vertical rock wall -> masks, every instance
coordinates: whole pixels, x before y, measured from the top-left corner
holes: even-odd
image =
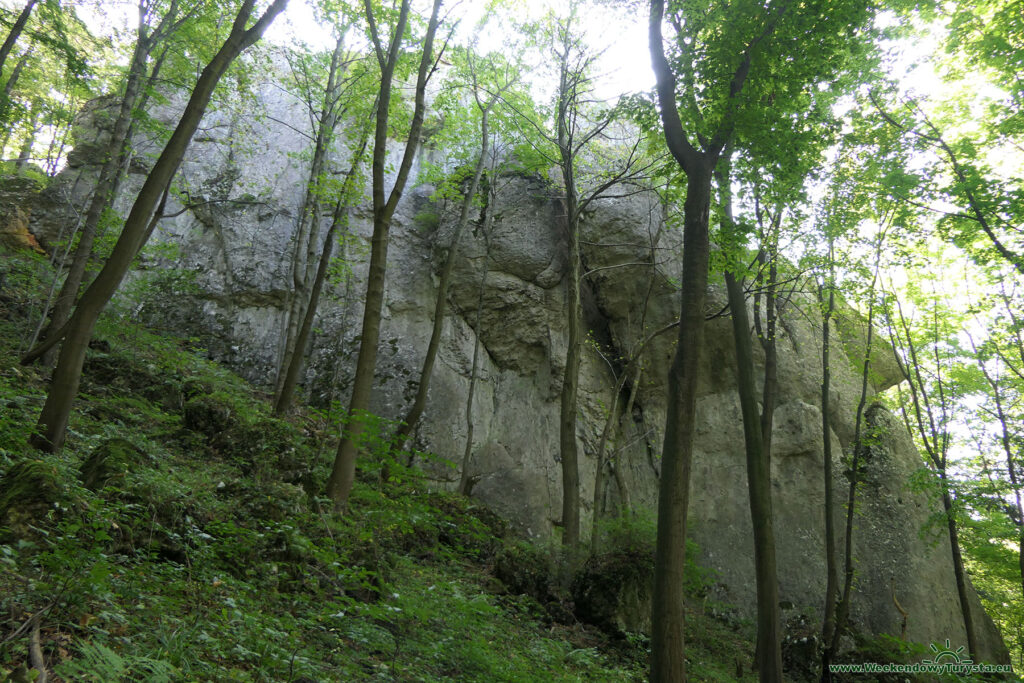
[[[472,468],[476,495],[533,537],[554,533],[562,507],[558,439],[558,399],[565,354],[565,242],[551,188],[540,178],[510,176],[490,180],[499,186],[488,237],[478,221],[464,236],[459,252],[442,346],[417,444],[451,461],[461,459],[466,437],[465,405],[475,344],[483,350],[472,414],[475,425]],[[178,176],[179,191],[158,230],[136,281],[164,273],[163,291],[121,302],[178,333],[198,337],[212,355],[258,383],[272,384],[288,307],[290,254],[307,171],[301,129],[308,124],[301,105],[273,84],[266,84],[257,100],[208,114]],[[656,196],[642,192],[629,198],[597,201],[584,222],[585,316],[591,335],[581,369],[579,438],[585,525],[591,516],[596,451],[614,396],[615,379],[640,343],[678,318],[679,235],[666,226]],[[939,503],[906,488],[920,461],[904,429],[881,409],[874,409],[870,422],[883,437],[872,450],[856,525],[857,577],[853,620],[868,633],[899,633],[902,623],[894,599],[908,612],[907,634],[915,640],[964,642],[946,538],[923,538],[920,531]],[[796,294],[780,311],[779,368],[780,391],[772,463],[781,598],[791,611],[821,616],[824,588],[822,436],[819,400],[821,331],[815,307]],[[721,314],[708,322],[703,358],[691,506],[692,529],[705,565],[717,571],[713,597],[743,617],[754,614],[753,554],[741,426],[729,320]],[[430,331],[437,272],[450,241],[455,217],[430,201],[431,187],[408,190],[394,218],[374,411],[388,418],[400,418],[412,398]],[[367,203],[350,207],[351,230],[343,253],[352,274],[326,292],[305,383],[313,402],[345,398],[354,365],[372,220]],[[632,383],[627,381],[612,419],[617,426],[610,448],[634,506],[654,510],[666,400],[666,373],[673,350],[674,329],[648,339],[631,412],[623,414]],[[72,225],[96,173],[106,104],[100,100],[83,113],[70,165],[34,203],[32,230],[44,244],[54,244]],[[857,318],[850,314],[833,341],[832,445],[840,527],[847,483],[841,455],[851,444],[860,382],[852,369],[863,351]],[[124,212],[137,190],[156,146],[142,143],[117,203]],[[989,619],[983,618],[985,660],[1003,660],[1006,652]],[[897,379],[891,362],[878,353],[873,391],[885,388]],[[619,485],[611,476],[600,500],[612,507],[623,497]],[[724,290],[712,284],[707,314],[724,310]],[[338,171],[347,165],[341,153],[332,162]]]

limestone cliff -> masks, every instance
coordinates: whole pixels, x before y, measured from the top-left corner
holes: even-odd
[[[459,459],[466,436],[465,404],[475,343],[484,349],[474,404],[474,494],[532,536],[551,534],[559,516],[558,399],[565,348],[565,245],[551,188],[540,178],[509,176],[496,179],[498,197],[486,208],[494,222],[489,237],[479,226],[463,235],[451,295],[452,305],[417,445],[447,458]],[[209,113],[177,178],[182,191],[173,201],[151,244],[174,248],[151,250],[142,271],[171,273],[190,284],[170,299],[144,301],[138,313],[200,339],[211,355],[258,382],[271,384],[281,342],[288,298],[288,262],[306,170],[301,153],[307,143],[297,131],[306,119],[298,104],[270,85],[242,108]],[[582,362],[579,432],[584,519],[589,518],[594,484],[594,457],[621,364],[617,358],[678,317],[679,236],[665,225],[660,204],[643,192],[626,199],[597,201],[585,222],[585,317],[593,339]],[[852,618],[865,632],[899,634],[902,620],[894,599],[907,611],[907,635],[913,640],[965,642],[946,537],[922,537],[922,528],[939,503],[907,488],[910,476],[922,464],[905,430],[879,407],[870,412],[870,422],[882,437],[869,459],[856,528],[857,579]],[[772,467],[781,599],[796,613],[821,614],[824,589],[823,471],[819,400],[821,330],[810,303],[797,297],[782,308],[779,347],[780,404],[776,415]],[[754,613],[752,546],[742,436],[729,320],[719,315],[707,324],[690,517],[703,564],[717,571],[716,598],[744,617]],[[430,201],[432,187],[418,186],[403,198],[393,224],[384,322],[373,411],[398,419],[411,400],[430,329],[437,270],[449,244],[454,219]],[[344,398],[353,369],[370,230],[369,205],[351,206],[351,234],[345,253],[352,277],[325,296],[305,383],[313,403]],[[634,409],[614,417],[622,426],[611,447],[633,506],[654,509],[665,411],[666,377],[674,336],[670,331],[647,344]],[[103,101],[84,112],[70,165],[34,203],[31,229],[44,245],[53,243],[72,220],[97,170],[93,150],[103,141]],[[850,313],[833,340],[832,448],[837,491],[846,491],[842,453],[851,443],[860,382],[852,368],[864,342],[855,316]],[[144,142],[121,189],[119,207],[127,207],[148,165]],[[1005,661],[1005,648],[987,617],[980,636],[986,661]],[[878,353],[874,391],[896,382],[892,363]],[[724,309],[724,291],[713,285],[709,293],[709,316]],[[623,497],[615,478],[601,498],[609,507]],[[477,301],[484,305],[477,326]]]

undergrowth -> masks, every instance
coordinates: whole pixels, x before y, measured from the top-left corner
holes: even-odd
[[[90,350],[64,450],[57,456],[34,451],[25,444],[45,397],[47,373],[38,366],[21,367],[17,359],[39,318],[46,264],[0,254],[0,487],[0,681],[32,680],[29,640],[37,637],[53,681],[625,681],[645,678],[648,640],[634,631],[583,624],[573,603],[572,574],[586,570],[582,562],[561,566],[554,546],[524,544],[510,537],[502,521],[472,500],[432,489],[419,473],[391,457],[386,437],[368,442],[347,514],[338,516],[321,496],[339,426],[323,414],[303,408],[289,421],[271,416],[264,396],[204,355],[191,341],[162,337],[113,315],[102,320]],[[751,660],[749,632],[703,616],[696,607],[688,623],[693,680],[735,680],[735,662]],[[650,524],[641,520],[609,528],[608,565],[619,571],[650,570]],[[383,464],[391,476],[385,485],[379,481]],[[498,565],[513,566],[502,582]],[[533,588],[508,577],[527,576]],[[382,422],[377,437],[391,427]]]
[[[42,454],[26,444],[46,395],[47,371],[17,363],[37,325],[48,287],[45,259],[0,251],[0,683],[34,681],[29,643],[36,642],[54,681],[288,681],[643,681],[648,657],[649,582],[653,568],[654,521],[641,515],[612,516],[597,530],[602,552],[591,557],[567,555],[556,543],[515,540],[498,517],[470,499],[435,490],[403,457],[393,457],[389,422],[374,417],[346,515],[335,515],[321,494],[340,426],[330,412],[302,408],[288,421],[271,416],[266,397],[224,368],[208,360],[192,340],[163,337],[113,313],[102,319],[90,349],[64,449],[59,455]],[[690,681],[754,681],[751,625],[723,618],[707,596],[713,576],[692,563],[687,572],[687,664]],[[903,642],[865,641],[850,660],[911,661],[920,654]]]
[[[188,341],[160,337],[119,318],[104,318],[90,350],[64,450],[57,457],[33,451],[25,443],[45,396],[47,374],[37,366],[21,367],[17,360],[40,310],[42,263],[3,257],[4,289],[0,297],[0,566],[0,680],[29,678],[28,638],[36,629],[51,673],[66,681],[628,680],[641,674],[643,657],[627,657],[608,645],[608,639],[579,625],[556,625],[532,597],[512,594],[487,571],[506,534],[502,521],[470,500],[430,489],[418,472],[389,461],[390,479],[384,488],[377,477],[387,444],[367,444],[378,456],[364,458],[348,512],[338,517],[319,495],[334,451],[327,443],[340,426],[309,410],[286,422],[270,415],[265,398],[236,376],[209,360]]]

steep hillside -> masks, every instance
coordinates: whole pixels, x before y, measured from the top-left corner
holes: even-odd
[[[372,444],[374,457],[365,459],[349,512],[341,518],[325,513],[320,493],[338,426],[335,412],[305,410],[293,422],[270,418],[264,397],[187,340],[163,338],[118,316],[107,318],[91,350],[67,448],[60,456],[42,456],[24,445],[45,391],[45,371],[17,364],[17,353],[35,323],[48,264],[0,253],[0,564],[0,680],[25,681],[31,641],[36,640],[46,664],[63,681],[553,681],[640,680],[646,667],[645,639],[640,634],[611,634],[584,624],[574,613],[569,582],[555,580],[555,547],[522,545],[506,534],[506,522],[469,499],[435,491],[422,475],[390,460],[393,479],[385,486],[378,481],[386,444]],[[747,628],[695,615],[691,623],[695,675],[706,680],[728,680],[750,657]],[[496,566],[511,586],[495,577]]]
[[[603,528],[606,551],[588,560],[562,556],[556,545],[520,541],[502,518],[470,499],[438,491],[435,483],[389,456],[385,441],[369,443],[349,512],[340,517],[329,514],[320,493],[338,427],[336,411],[303,409],[293,421],[270,418],[265,397],[233,373],[210,361],[193,340],[161,336],[115,313],[106,318],[88,356],[84,389],[74,415],[68,444],[60,456],[41,455],[24,445],[45,391],[45,371],[17,364],[17,352],[36,323],[49,265],[24,253],[0,252],[0,559],[0,681],[30,681],[33,643],[55,681],[510,681],[643,681],[647,664],[647,638],[639,631],[648,617],[654,527],[644,515],[613,521]],[[692,566],[689,582],[688,657],[693,681],[752,681],[752,624],[729,616],[736,608],[713,599],[715,571]],[[919,662],[928,652],[924,647],[884,638],[864,640],[844,661]],[[788,677],[811,681],[814,633],[796,628],[785,644]],[[419,454],[446,468],[445,454]],[[378,475],[386,462],[393,478],[384,485]],[[848,680],[891,680],[886,677],[856,675]]]

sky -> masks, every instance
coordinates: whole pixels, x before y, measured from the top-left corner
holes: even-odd
[[[606,8],[588,8],[582,23],[595,49],[604,51],[599,65],[598,95],[603,98],[612,99],[621,94],[648,90],[653,87],[655,81],[647,48],[646,22],[629,18],[621,12]],[[330,32],[317,22],[309,0],[290,0],[283,17],[273,24],[266,34],[267,39],[278,44],[288,44],[297,36],[307,43],[328,48],[333,44]],[[483,11],[484,3],[477,0],[463,0],[458,3],[451,3],[454,14],[465,17],[459,27],[458,36],[459,40],[468,40]],[[516,19],[529,20],[540,18],[547,10],[560,10],[566,4],[557,0],[519,0]],[[505,32],[490,26],[479,35],[479,46],[483,52],[502,50]]]
[[[593,47],[603,52],[596,81],[600,98],[613,99],[622,94],[651,90],[655,83],[648,50],[646,17],[633,15],[605,6],[587,7],[583,17],[583,26]],[[334,45],[330,30],[317,21],[310,0],[291,0],[283,14],[275,20],[265,35],[266,40],[281,45],[293,43],[297,38],[312,46],[328,49]],[[933,39],[923,36],[912,42],[892,43],[894,73],[900,74],[907,88],[925,96],[939,92],[941,80],[924,58],[937,47],[938,35],[937,31]],[[99,34],[107,34],[114,26],[125,32],[132,30],[137,19],[136,0],[95,0],[94,4],[85,3],[78,11],[85,22]],[[459,27],[457,40],[467,41],[487,4],[479,0],[456,0],[445,4],[454,15],[465,17]],[[537,19],[550,10],[564,10],[565,0],[514,0],[516,18],[524,20]],[[507,32],[491,25],[479,35],[479,46],[483,51],[501,50]],[[894,23],[896,18],[883,15],[880,24]],[[17,0],[0,0],[0,5],[16,5]]]

